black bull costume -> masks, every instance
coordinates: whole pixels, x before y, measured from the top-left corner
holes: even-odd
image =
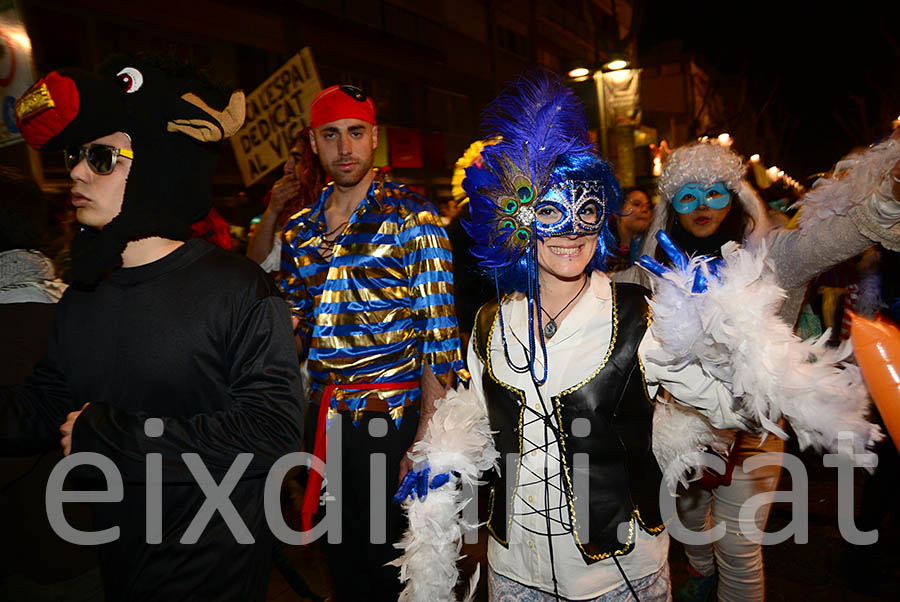
[[[217,158],[217,147],[214,143],[232,135],[243,123],[245,112],[244,93],[238,90],[228,96],[197,79],[193,72],[185,66],[167,67],[164,72],[159,66],[129,57],[121,57],[108,62],[96,73],[74,70],[54,71],[36,83],[15,105],[21,132],[32,147],[42,151],[59,150],[119,131],[130,135],[135,158],[129,176],[121,213],[100,232],[84,227],[73,243],[72,280],[87,283],[95,281],[106,271],[118,265],[127,241],[153,235],[182,241],[188,237],[190,224],[204,217],[211,207],[210,189]]]

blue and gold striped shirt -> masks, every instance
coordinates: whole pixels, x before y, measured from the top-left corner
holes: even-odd
[[[315,204],[298,212],[285,226],[279,285],[291,304],[291,313],[299,319],[298,332],[308,343],[308,368],[312,382],[310,399],[318,401],[328,384],[364,384],[420,380],[425,362],[445,386],[452,371],[467,379],[462,358],[453,298],[452,257],[448,239],[432,204],[400,185],[377,178],[337,239],[329,262],[318,253],[327,228],[323,208],[334,187],[327,186]],[[337,391],[330,404],[335,408],[343,400],[351,410],[361,410],[373,395],[382,399],[392,409],[407,405],[421,396],[419,388],[364,391]]]

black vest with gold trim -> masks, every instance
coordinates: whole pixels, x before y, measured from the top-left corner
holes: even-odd
[[[646,302],[647,290],[635,284],[612,283],[613,324],[610,348],[593,373],[580,383],[551,398],[556,421],[561,427],[559,456],[563,463],[563,482],[577,546],[587,564],[615,555],[627,554],[633,549],[638,523],[648,532],[656,535],[663,530],[658,501],[661,472],[651,449],[653,406],[647,395],[642,366],[637,351],[649,324],[649,309]],[[493,373],[489,350],[498,315],[498,302],[494,300],[479,309],[472,341],[484,367],[482,379],[494,441],[503,466],[508,454],[521,454],[525,393],[497,379]],[[491,486],[487,526],[493,537],[507,548],[519,463],[512,479],[503,469]],[[573,459],[576,454],[586,454],[587,461],[588,522],[580,517],[584,504],[574,504]],[[572,435],[572,422],[586,418],[590,430],[579,424],[578,437]],[[627,524],[627,541],[619,542],[618,531],[621,523]]]

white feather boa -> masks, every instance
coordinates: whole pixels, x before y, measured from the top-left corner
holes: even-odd
[[[765,263],[766,247],[744,248],[730,242],[723,247],[724,264],[720,280],[710,275],[703,259],[693,258],[686,272],[670,271],[663,277],[651,276],[653,291],[651,332],[660,342],[664,352],[653,360],[676,367],[698,362],[707,374],[730,385],[739,414],[783,438],[787,436],[775,423],[783,416],[791,423],[801,447],[840,452],[838,434],[847,430],[854,436],[854,453],[862,452],[881,437],[880,429],[867,420],[869,398],[858,367],[846,362],[851,354],[849,342],[837,349],[825,348],[828,333],[817,339],[804,342],[795,336],[789,326],[777,317],[777,310],[786,293],[775,284],[774,275]],[[692,293],[693,275],[698,266],[708,277],[709,285],[707,293]],[[678,455],[677,450],[661,450],[657,458],[664,473]],[[685,451],[693,451],[700,439],[715,441],[715,434],[694,434],[683,442]],[[695,424],[687,433],[697,433],[701,425]],[[681,471],[691,468],[685,459]],[[661,432],[660,448],[666,444]],[[666,483],[672,487],[673,477]]]
[[[717,429],[711,425],[707,419],[695,409],[658,399],[653,416],[652,450],[663,473],[663,480],[669,492],[675,495],[678,482],[687,487],[688,482],[699,479],[702,474],[700,469],[702,465],[699,454],[706,451],[707,447],[720,456],[726,456],[735,438],[735,431]]]
[[[462,519],[462,510],[471,501],[464,498],[460,485],[477,485],[481,474],[495,466],[500,454],[495,450],[485,407],[472,393],[461,385],[455,390],[451,390],[444,399],[436,401],[436,409],[423,439],[416,443],[409,457],[416,463],[427,462],[433,474],[453,471],[454,475],[448,483],[429,492],[425,500],[407,500],[402,504],[409,518],[409,526],[403,538],[395,547],[404,551],[402,556],[390,564],[400,567],[400,581],[407,583],[399,598],[399,602],[455,602],[454,588],[459,578],[457,565],[464,531],[477,526],[468,524]],[[474,595],[479,573],[477,569],[471,580],[466,601]]]

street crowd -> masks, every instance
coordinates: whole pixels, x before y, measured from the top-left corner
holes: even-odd
[[[263,600],[273,558],[283,564],[280,491],[295,492],[302,531],[319,533],[338,600],[432,600],[441,574],[456,584],[456,534],[430,534],[406,516],[461,492],[469,459],[490,490],[480,520],[490,534],[485,570],[490,600],[693,601],[753,601],[766,597],[761,542],[747,533],[765,531],[770,507],[742,513],[749,499],[776,491],[783,464],[759,459],[783,451],[790,432],[815,448],[838,453],[839,431],[857,455],[876,452],[881,460],[872,483],[894,480],[896,449],[882,431],[846,344],[849,311],[900,322],[900,130],[848,155],[803,198],[781,189],[756,189],[741,155],[717,141],[699,140],[670,151],[654,188],[621,188],[610,164],[589,140],[583,105],[558,77],[542,70],[523,74],[486,107],[477,157],[462,163],[464,197],[438,207],[372,164],[380,136],[375,100],[359,87],[335,84],[319,92],[248,240],[237,247],[212,206],[211,184],[218,144],[241,128],[246,111],[242,92],[225,93],[188,68],[123,56],[95,72],[61,69],[48,74],[15,103],[19,129],[32,149],[65,153],[77,230],[63,253],[48,252],[48,202],[31,178],[7,168],[0,170],[0,439],[4,533],[1,600]],[[678,521],[693,532],[724,524],[715,541],[685,544],[690,578],[673,589],[662,490],[674,493]],[[872,493],[857,524],[876,530],[884,507]],[[683,458],[689,452],[710,452],[721,462],[706,468]],[[449,560],[432,549],[449,545]]]

